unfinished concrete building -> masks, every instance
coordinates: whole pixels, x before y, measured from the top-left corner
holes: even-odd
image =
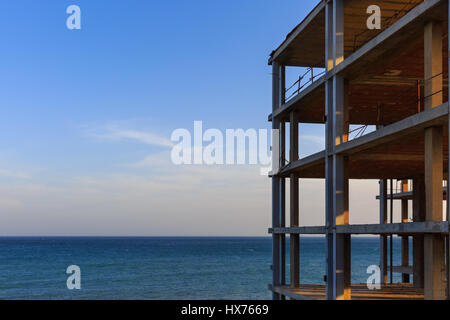
[[[449,168],[448,159],[448,126],[449,116],[448,93],[448,0],[398,0],[394,1],[360,0],[322,0],[271,55],[269,62],[273,70],[273,110],[269,118],[276,133],[273,145],[274,169],[271,174],[273,182],[273,222],[269,231],[273,237],[273,282],[270,286],[274,299],[450,299],[449,284],[448,206],[444,206]],[[381,290],[369,290],[366,284],[351,284],[351,235],[367,235],[380,236]],[[380,211],[379,224],[349,225],[350,214],[358,215],[349,211],[349,179],[375,179],[380,183]],[[327,266],[323,283],[308,285],[301,283],[299,268],[299,251],[300,235],[326,235]],[[302,216],[311,213],[299,211],[299,179],[325,179],[325,199],[324,226],[301,227]],[[323,124],[325,128],[325,150],[299,159],[299,123]],[[310,75],[299,78],[292,94],[292,86],[286,84],[286,70],[289,66],[309,68]],[[393,236],[402,237],[402,264],[393,266],[389,244]],[[381,9],[381,29],[369,28],[367,22],[375,5]],[[369,133],[350,138],[351,129],[356,126],[375,128]],[[393,222],[393,205],[397,201],[401,202],[402,219]],[[393,283],[391,276],[396,273],[402,274],[402,283]],[[286,212],[287,190],[290,196],[289,213]],[[323,68],[323,74],[313,75],[316,68]],[[409,263],[410,240],[412,244],[412,263]],[[392,180],[401,185],[401,190],[394,189]],[[408,218],[408,207],[412,208],[412,222]],[[286,252],[288,238],[290,250]]]

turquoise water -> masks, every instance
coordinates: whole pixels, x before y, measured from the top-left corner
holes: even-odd
[[[270,299],[271,295],[266,286],[271,282],[271,238],[260,238],[0,238],[0,299]],[[325,242],[323,238],[301,238],[301,282],[306,283],[322,283],[325,270]],[[369,265],[378,264],[379,242],[377,238],[354,238],[352,242],[352,282],[366,282],[367,277],[366,270]],[[68,290],[66,286],[67,275],[65,271],[69,265],[78,265],[81,269],[81,290]],[[394,248],[398,250],[400,243],[396,238]],[[395,258],[399,259],[398,251]]]

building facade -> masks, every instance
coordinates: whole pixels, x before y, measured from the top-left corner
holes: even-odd
[[[448,22],[449,12],[447,0],[407,1],[322,0],[287,37],[285,41],[272,53],[269,60],[273,76],[273,107],[269,119],[275,132],[280,132],[273,144],[274,168],[272,172],[272,226],[269,230],[273,238],[273,282],[270,286],[274,299],[449,299],[449,281],[448,208],[445,204],[446,190],[449,169],[448,154],[449,147],[448,62]],[[380,290],[370,290],[366,284],[351,284],[351,236],[368,234],[380,236],[380,254],[381,286]],[[371,179],[379,181],[380,224],[351,225],[349,210],[349,179]],[[327,264],[323,283],[303,285],[300,278],[300,236],[313,234],[326,236]],[[315,227],[301,227],[302,216],[308,212],[299,212],[300,179],[325,179],[325,201],[324,225]],[[325,132],[325,147],[323,151],[299,159],[299,126],[305,123],[323,124]],[[392,262],[392,236],[402,237],[402,263],[396,267]],[[303,68],[301,75],[293,85],[286,85],[287,69],[296,67]],[[401,219],[394,220],[394,201],[401,202]],[[377,8],[381,9],[380,28],[371,28],[377,16]],[[402,273],[402,283],[392,283],[393,273]],[[285,208],[289,192],[289,213]],[[412,248],[412,266],[408,255]],[[286,252],[286,240],[291,250]],[[289,283],[285,280],[289,271]]]

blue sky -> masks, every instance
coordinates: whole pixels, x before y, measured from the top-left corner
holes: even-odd
[[[172,129],[191,126],[193,120],[204,120],[205,126],[217,128],[258,128],[267,126],[266,119],[270,109],[270,69],[267,65],[268,54],[314,5],[316,1],[283,1],[283,10],[275,10],[272,1],[132,1],[63,1],[59,0],[31,1],[3,1],[0,5],[0,34],[4,44],[0,57],[3,62],[0,67],[2,92],[0,128],[3,137],[0,141],[0,147],[9,153],[7,161],[26,165],[51,167],[53,171],[101,170],[116,160],[136,157],[135,153],[148,152],[148,146],[141,150],[136,146],[93,143],[80,134],[82,126],[99,126],[111,122],[135,121],[161,135],[169,136]],[[71,31],[65,28],[66,7],[71,4],[78,4],[82,11],[82,31]]]
[[[7,0],[0,2],[0,36],[3,45],[0,51],[0,138],[0,208],[8,222],[0,227],[0,235],[130,234],[149,235],[264,235],[270,219],[269,179],[258,177],[258,171],[253,168],[170,168],[163,163],[168,159],[168,148],[164,143],[175,128],[192,129],[194,120],[202,120],[206,128],[268,128],[267,117],[271,109],[271,69],[267,65],[268,55],[316,4],[315,0],[279,1],[249,0],[216,1],[72,0]],[[66,8],[73,4],[80,6],[82,14],[82,30],[66,29]],[[318,150],[317,138],[324,134],[321,128],[309,128],[305,135],[305,152]],[[223,215],[233,212],[228,218],[206,219],[217,206],[222,206]],[[249,217],[243,228],[236,228],[233,218],[241,215],[244,210]],[[236,183],[251,189],[252,197],[242,197],[235,187]],[[159,199],[158,190],[174,204],[168,209]],[[183,222],[190,224],[184,228],[176,228],[172,225]],[[205,197],[211,199],[211,203],[202,206],[200,202]],[[211,228],[208,233],[198,226],[203,224]],[[227,207],[229,202],[236,202],[235,208]],[[105,219],[113,221],[105,225]],[[189,213],[180,213],[181,208]]]

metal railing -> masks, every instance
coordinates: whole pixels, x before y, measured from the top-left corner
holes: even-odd
[[[366,132],[369,126],[367,125],[363,125],[361,126],[349,131],[348,134],[348,136],[349,140],[353,140],[363,136],[365,132]]]
[[[308,68],[306,72],[298,77],[298,78],[289,88],[285,89],[284,94],[285,102],[287,102],[297,95],[307,86],[314,83],[316,79],[326,73],[323,71],[317,74],[314,74],[314,69],[310,67],[311,68]]]

